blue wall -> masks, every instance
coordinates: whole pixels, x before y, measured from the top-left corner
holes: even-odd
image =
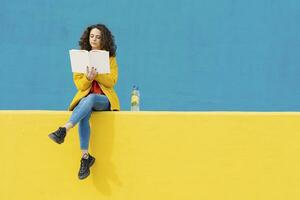
[[[37,0],[27,1],[3,0],[0,9],[0,49],[0,67],[1,77],[0,84],[1,96],[0,109],[31,109],[66,110],[76,91],[70,68],[68,50],[72,48],[78,48],[78,40],[86,26],[101,22],[107,24],[115,36],[118,47],[117,56],[119,67],[119,80],[116,87],[123,111],[129,109],[130,90],[133,84],[139,85],[141,90],[141,110],[223,110],[264,111],[300,111],[300,24],[300,1],[294,0],[279,1],[275,0],[253,0],[249,1],[227,0],[175,0],[153,1],[131,0],[114,1],[108,0],[101,1],[97,0],[83,1],[78,0],[44,1]]]

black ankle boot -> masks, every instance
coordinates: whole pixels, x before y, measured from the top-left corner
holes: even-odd
[[[66,135],[66,128],[64,127],[59,127],[59,129],[52,133],[48,135],[50,139],[51,139],[55,142],[59,144],[63,143],[64,141],[64,139]]]
[[[83,179],[89,176],[90,172],[90,169],[89,168],[94,164],[95,160],[95,158],[93,156],[89,155],[89,157],[87,159],[83,158],[81,158],[81,163],[80,168],[78,173],[78,177],[79,179]]]

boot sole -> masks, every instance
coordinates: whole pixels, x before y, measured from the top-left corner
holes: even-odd
[[[88,171],[88,173],[83,176],[79,177],[81,176],[77,177],[81,180],[85,179],[86,178],[90,175],[90,171]]]
[[[89,165],[90,168],[94,163],[95,161],[95,158],[93,158],[93,159]]]
[[[51,134],[49,134],[48,137],[52,140],[58,144],[64,143],[62,142],[64,141],[59,141],[55,135]]]

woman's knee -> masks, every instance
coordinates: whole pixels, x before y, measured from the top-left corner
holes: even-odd
[[[89,103],[91,103],[95,101],[96,95],[97,94],[89,94],[89,95],[85,97],[85,101]]]
[[[93,94],[89,94],[89,95],[83,98],[82,98],[80,103],[84,105],[88,105],[92,106],[95,98],[95,95]]]

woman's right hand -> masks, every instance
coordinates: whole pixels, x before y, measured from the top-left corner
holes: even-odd
[[[86,72],[86,76],[89,81],[90,81],[94,80],[97,74],[96,68],[92,67],[91,69],[91,71],[87,65]]]

